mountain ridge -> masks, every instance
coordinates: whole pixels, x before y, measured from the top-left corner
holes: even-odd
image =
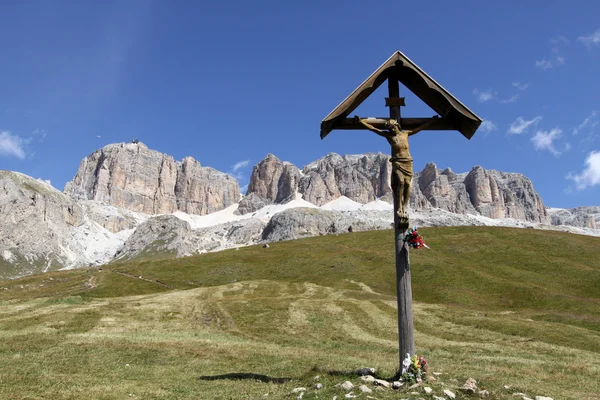
[[[43,181],[13,171],[0,171],[0,213],[11,217],[0,220],[0,278],[9,278],[51,270],[103,264],[116,259],[183,256],[259,243],[342,232],[390,228],[393,214],[391,210],[390,164],[387,155],[376,153],[352,155],[329,154],[308,164],[301,169],[270,154],[254,166],[247,194],[242,197],[237,180],[222,172],[205,167],[191,157],[176,162],[171,156],[149,149],[142,143],[117,143],[99,149],[83,159],[75,176],[62,192]],[[546,208],[530,180],[522,174],[488,170],[476,165],[470,172],[456,174],[449,167],[442,171],[432,162],[415,174],[411,199],[411,223],[421,226],[487,225],[556,229],[591,235],[600,235],[600,207],[582,207],[570,210]]]

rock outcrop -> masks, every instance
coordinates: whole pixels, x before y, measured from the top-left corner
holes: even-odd
[[[64,192],[75,200],[93,200],[117,207],[145,214],[164,214],[177,211],[202,215],[217,211],[237,202],[241,198],[237,179],[208,167],[202,167],[199,162],[190,157],[184,158],[182,162],[177,162],[170,156],[149,149],[142,143],[121,143],[106,146],[83,159],[76,175],[65,187]]]
[[[162,215],[150,218],[138,226],[134,233],[130,236],[123,246],[116,254],[116,260],[128,259],[136,257],[150,259],[155,258],[178,257],[190,255],[196,253],[195,236],[192,231],[189,223],[178,218],[172,215]]]
[[[95,222],[112,233],[115,233],[136,228],[139,225],[147,219],[149,215],[134,212],[124,209],[90,200],[78,201],[83,209],[85,214],[91,221]]]
[[[300,238],[338,233],[346,233],[350,231],[354,232],[367,230],[386,229],[390,228],[390,223],[391,217],[389,212],[370,212],[368,217],[355,215],[358,213],[348,213],[331,211],[313,208],[293,208],[277,213],[272,217],[262,233],[262,240],[270,242],[296,239]]]
[[[552,225],[566,225],[584,228],[599,229],[600,227],[600,206],[591,206],[589,207],[580,207],[569,209],[564,209],[552,208],[547,210],[550,217]]]
[[[236,214],[242,215],[254,212],[260,209],[269,204],[267,201],[255,193],[251,193],[240,200]]]
[[[391,173],[391,165],[388,161],[389,157],[380,153],[376,154],[370,153],[362,155],[349,155],[341,156],[335,153],[331,153],[326,156],[308,165],[303,168],[303,176],[300,181],[299,190],[305,200],[319,206],[323,205],[342,196],[363,204],[373,201],[377,198],[384,198],[391,193],[390,181]]]
[[[139,226],[116,254],[116,260],[128,260],[132,259],[145,260],[154,260],[186,256],[229,248],[238,245],[248,245],[258,243],[261,239],[266,223],[257,219],[249,219],[230,222],[199,229],[193,230],[188,222],[182,220],[173,215],[163,215],[150,218]]]
[[[290,163],[280,161],[277,157],[272,154],[268,154],[264,159],[254,166],[251,176],[246,197],[241,200],[238,213],[243,215],[247,213],[256,211],[266,205],[274,203],[281,204],[286,203],[295,198],[301,174],[297,167]]]
[[[81,266],[96,263],[108,262],[122,243],[121,239],[112,236],[100,226],[92,222],[85,216],[84,209],[76,201],[44,182],[16,172],[0,171],[0,247],[0,278],[9,278],[58,269],[67,266]]]
[[[428,163],[423,170],[415,175],[411,189],[411,194],[410,205],[412,210],[423,210],[431,207],[440,209],[459,214],[477,214],[477,211],[471,201],[471,199],[464,182],[466,174],[456,174],[449,168],[441,172],[434,163]]]
[[[331,152],[326,156],[304,167],[301,175],[288,176],[284,172],[283,163],[274,156],[269,155],[254,168],[248,191],[248,204],[243,204],[243,212],[255,211],[260,204],[280,203],[282,197],[280,187],[286,187],[285,195],[297,191],[308,202],[320,206],[343,196],[363,204],[379,199],[391,202],[391,166],[388,155],[369,153],[361,155],[349,155],[341,156]],[[434,163],[428,163],[423,171],[414,174],[410,203],[411,209],[417,211],[433,207],[455,213],[481,215],[491,218],[513,218],[532,222],[549,223],[548,217],[542,200],[533,187],[532,182],[521,174],[499,172],[476,166],[468,173],[457,174],[448,168],[441,172]],[[286,164],[287,170],[295,170],[291,164]]]

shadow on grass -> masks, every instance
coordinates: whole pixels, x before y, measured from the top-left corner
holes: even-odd
[[[252,373],[229,373],[210,376],[201,376],[197,379],[206,381],[225,380],[251,380],[260,381],[264,383],[273,383],[282,384],[294,380],[298,380],[298,378],[278,378],[260,374]],[[324,370],[314,367],[309,371],[312,373],[319,373],[331,376],[344,376],[351,377],[360,375],[355,371]],[[378,379],[389,380],[398,380],[399,374],[391,378],[382,376],[374,372],[373,376]]]
[[[363,375],[367,375],[364,373],[361,374],[357,371],[350,371],[328,370],[324,370],[314,366],[311,370],[312,373],[317,373],[326,374],[330,376],[339,376],[354,377]],[[381,375],[377,372],[371,374],[374,378],[379,379],[390,381],[394,380],[398,380],[401,376],[400,371],[397,371],[395,375],[391,377]]]
[[[292,378],[280,378],[270,377],[265,375],[252,373],[229,373],[225,374],[210,376],[201,376],[197,379],[202,380],[210,381],[219,380],[255,380],[260,381],[266,383],[285,383],[294,379]]]

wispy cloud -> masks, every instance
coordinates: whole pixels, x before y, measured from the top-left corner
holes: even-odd
[[[34,137],[36,137],[38,142],[41,143],[44,141],[47,136],[47,132],[43,129],[37,129],[32,132],[32,133]]]
[[[27,154],[24,148],[31,140],[30,138],[26,139],[22,138],[7,131],[2,131],[0,134],[0,156],[12,156],[16,157],[20,159],[25,159]]]
[[[497,127],[492,121],[488,120],[483,120],[479,128],[482,133],[489,133],[496,130],[498,128]]]
[[[486,91],[481,91],[477,88],[476,87],[473,91],[474,96],[476,97],[479,102],[483,103],[491,100],[495,97],[496,93],[491,89],[485,90]]]
[[[592,113],[587,117],[577,127],[573,128],[572,135],[576,135],[583,131],[588,131],[591,133],[593,133],[595,127],[600,125],[600,114],[596,111],[592,111]]]
[[[518,100],[519,96],[520,95],[516,94],[507,99],[500,100],[498,101],[502,104],[507,104],[516,102]]]
[[[570,40],[563,35],[559,35],[550,39],[549,42],[551,51],[554,55],[549,58],[545,57],[540,60],[535,61],[535,66],[543,70],[547,70],[561,65],[565,64],[566,59],[563,55],[559,55],[563,47],[564,47],[570,44]]]
[[[537,116],[530,120],[526,120],[520,116],[510,125],[508,132],[510,134],[521,134],[527,132],[528,128],[532,125],[537,124],[542,118],[541,116]]]
[[[247,179],[246,175],[243,170],[249,166],[251,160],[243,160],[234,164],[231,168],[229,174],[238,180],[239,183],[241,184],[246,181],[245,185],[241,186],[240,190],[243,194],[247,189]]]
[[[529,86],[529,83],[514,82],[513,81],[512,86],[522,91],[526,90]]]
[[[535,150],[547,150],[551,152],[554,156],[558,156],[562,153],[556,149],[553,142],[561,136],[562,130],[558,128],[555,128],[549,131],[539,130],[535,134],[531,139],[534,144]]]
[[[571,180],[575,183],[577,190],[582,190],[595,185],[600,185],[600,151],[592,151],[587,157],[584,164],[584,168],[580,174],[573,174],[571,173],[567,175],[567,179]]]
[[[596,46],[600,46],[600,29],[599,29],[594,32],[588,35],[579,36],[577,40],[582,43],[586,46],[589,47]]]
[[[566,46],[570,44],[570,40],[568,39],[563,35],[559,35],[555,37],[550,39],[549,42],[551,46],[551,51],[554,53],[558,53],[562,47]]]
[[[543,70],[546,70],[554,67],[554,63],[544,58],[545,59],[540,60],[535,62],[535,66]]]
[[[232,168],[231,168],[234,173],[243,168],[245,168],[249,165],[250,161],[251,160],[243,160],[245,161],[240,161],[233,165]]]

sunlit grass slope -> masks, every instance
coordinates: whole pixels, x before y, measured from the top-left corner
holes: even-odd
[[[287,394],[296,386],[313,387],[313,376],[320,375],[325,388],[318,392],[309,389],[303,399],[344,397],[333,385],[355,377],[343,373],[364,366],[378,367],[381,378],[393,376],[398,364],[396,326],[393,232],[374,231],[275,243],[268,250],[258,246],[166,261],[115,264],[96,269],[55,272],[0,283],[0,399],[114,399],[131,398],[160,399],[263,398],[293,398]],[[430,384],[439,396],[443,388],[457,389],[467,377],[473,377],[497,399],[510,398],[515,391],[561,399],[598,399],[600,366],[600,238],[528,229],[461,227],[421,229],[421,233],[432,249],[411,252],[417,351],[429,359],[432,370],[445,373]],[[415,398],[429,396],[389,391],[375,392],[377,398]]]

